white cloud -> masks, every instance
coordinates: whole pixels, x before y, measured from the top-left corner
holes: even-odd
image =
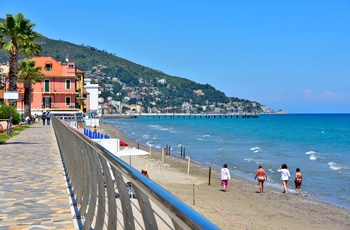
[[[330,90],[325,90],[324,92],[315,94],[312,89],[305,89],[303,93],[303,97],[308,99],[317,100],[335,100],[350,99],[350,93],[336,92],[334,92]]]
[[[303,91],[305,92],[302,94],[306,97],[312,97],[313,95],[313,91],[311,89],[307,89]]]
[[[341,97],[341,95],[338,95],[334,92],[327,90],[326,91],[320,94],[319,97],[322,98],[329,98],[329,99]]]

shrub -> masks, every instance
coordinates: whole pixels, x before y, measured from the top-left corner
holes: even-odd
[[[5,104],[6,103],[2,103],[1,105],[0,103],[0,119],[9,119],[10,115],[10,106]],[[12,123],[15,124],[19,124],[17,123],[21,122],[21,117],[17,110],[13,107],[12,108],[12,116],[13,118]]]

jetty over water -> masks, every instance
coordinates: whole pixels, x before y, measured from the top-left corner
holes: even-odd
[[[198,114],[180,113],[151,113],[129,114],[103,114],[101,118],[141,118],[139,117],[148,118],[169,118],[173,119],[177,118],[190,119],[214,119],[219,118],[217,119],[224,118],[258,118],[260,114],[256,113],[245,113],[241,112],[243,113],[228,113],[224,114],[222,113],[208,114],[196,113]]]

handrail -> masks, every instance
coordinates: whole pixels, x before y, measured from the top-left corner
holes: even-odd
[[[137,228],[144,229],[217,229],[219,228],[156,183],[114,155],[99,144],[83,135],[80,131],[72,127],[58,119],[53,117],[52,122],[67,175],[74,207],[78,229],[133,229]],[[127,182],[131,182],[132,188],[126,186]]]

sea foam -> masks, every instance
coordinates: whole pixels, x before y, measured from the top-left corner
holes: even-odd
[[[310,155],[311,154],[315,154],[317,152],[313,151],[309,151],[304,154]]]
[[[334,162],[329,162],[328,164],[330,167],[330,169],[338,171],[336,170],[339,170],[343,168],[338,164]]]
[[[317,160],[318,159],[317,154],[317,152],[313,151],[309,151],[304,154],[309,155],[310,155],[309,159],[312,160]]]
[[[257,153],[261,151],[261,148],[259,147],[254,147],[249,150],[254,151],[252,152]]]
[[[249,162],[253,162],[257,164],[261,164],[261,161],[257,160],[258,159],[248,158],[244,158],[244,160]]]

